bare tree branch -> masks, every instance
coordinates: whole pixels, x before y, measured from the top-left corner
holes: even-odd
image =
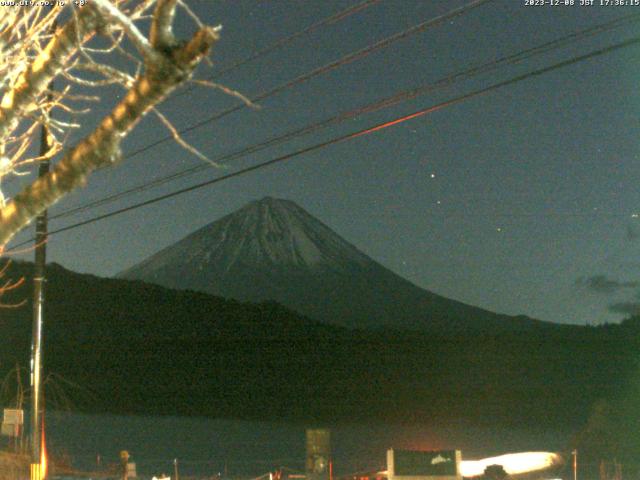
[[[165,115],[160,112],[157,108],[153,108],[152,110],[154,113],[165,126],[169,131],[176,142],[183,148],[202,160],[216,167],[222,167],[221,165],[215,162],[207,157],[202,153],[198,149],[191,145],[182,138],[179,132],[173,125]]]
[[[150,33],[151,42],[155,48],[163,49],[172,47],[175,43],[172,27],[177,3],[177,0],[158,0]]]
[[[114,24],[119,25],[146,60],[152,62],[157,60],[158,53],[154,49],[145,36],[138,29],[131,19],[123,13],[108,0],[92,0],[89,5],[93,6],[98,11],[108,24]]]
[[[180,84],[190,79],[196,66],[206,57],[218,37],[219,28],[203,26],[187,43],[176,43],[172,27],[178,0],[146,0],[137,3],[137,7],[127,10],[118,7],[128,5],[129,1],[107,0],[92,0],[91,7],[79,9],[41,48],[37,41],[30,49],[37,53],[32,61],[25,60],[24,68],[8,84],[0,105],[0,157],[4,158],[5,147],[11,143],[13,156],[8,157],[7,172],[15,173],[15,165],[19,164],[16,153],[24,154],[29,144],[33,126],[21,133],[16,133],[16,129],[22,120],[30,119],[33,125],[44,122],[53,134],[66,133],[77,126],[77,122],[51,118],[47,111],[53,107],[68,112],[76,111],[63,102],[75,98],[91,98],[86,96],[72,96],[66,87],[63,93],[43,98],[52,79],[61,74],[70,82],[90,87],[118,83],[127,89],[125,96],[100,123],[93,132],[66,151],[50,173],[36,180],[0,209],[0,246],[4,245],[36,216],[74,189],[85,184],[90,173],[97,169],[117,163],[121,158],[121,143],[145,114],[163,100]],[[121,50],[122,31],[144,58],[144,68],[139,64],[135,76],[97,60],[100,55]],[[135,24],[153,3],[155,7],[148,40]],[[108,48],[89,49],[83,45],[96,33],[104,33],[113,44]],[[0,53],[5,32],[0,14]],[[90,73],[90,78],[77,77],[82,69]],[[165,125],[171,125],[168,119],[160,117]],[[28,22],[43,21],[38,16]],[[16,17],[13,22],[24,22],[24,19]],[[73,55],[78,52],[79,56],[74,60]],[[190,152],[198,152],[189,146]],[[60,148],[62,141],[55,144]]]
[[[68,22],[63,29],[58,31],[45,48],[31,64],[21,74],[12,88],[5,93],[0,104],[0,143],[2,143],[15,128],[20,119],[33,107],[36,100],[48,87],[50,83],[64,68],[72,54],[76,51],[77,45],[76,39],[81,38],[94,33],[101,23],[101,18],[95,14],[93,10],[83,8],[77,16],[78,22]]]

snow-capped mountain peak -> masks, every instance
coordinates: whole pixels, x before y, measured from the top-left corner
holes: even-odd
[[[270,197],[259,200],[251,202],[239,210],[204,227],[121,274],[125,277],[144,275],[156,271],[176,262],[187,264],[196,272],[211,268],[226,273],[236,266],[252,266],[259,267],[338,270],[366,264],[370,259],[292,201]]]
[[[245,301],[274,300],[315,319],[351,326],[364,327],[388,325],[405,328],[424,328],[428,326],[449,329],[511,324],[511,318],[457,302],[420,288],[387,269],[363,253],[292,201],[267,197],[248,204],[242,208],[198,230],[119,275],[125,278],[142,280],[172,288],[196,290]],[[518,320],[513,327],[531,322]]]

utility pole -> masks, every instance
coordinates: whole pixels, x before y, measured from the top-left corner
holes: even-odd
[[[179,480],[178,463],[178,459],[176,458],[174,458],[174,480]]]
[[[44,313],[45,285],[46,246],[48,230],[48,213],[45,209],[36,219],[34,274],[34,288],[32,334],[31,357],[30,363],[31,371],[31,480],[43,480],[46,475],[42,462],[42,444],[44,437],[43,424],[44,407],[42,385],[42,344]],[[39,153],[44,157],[49,151],[51,147],[49,132],[47,127],[44,123],[41,128],[40,148]],[[50,159],[42,159],[39,164],[38,173],[39,178],[45,175],[50,171]],[[50,96],[53,89],[53,84],[49,84]]]
[[[577,449],[575,449],[572,451],[573,461],[573,480],[577,480]]]

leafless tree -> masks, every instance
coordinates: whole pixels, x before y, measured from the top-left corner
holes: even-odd
[[[156,110],[156,106],[181,84],[190,80],[197,65],[207,57],[219,34],[219,28],[203,25],[183,0],[86,0],[84,7],[67,0],[67,5],[22,7],[0,6],[0,182],[10,175],[20,175],[29,165],[55,155],[60,157],[51,172],[29,184],[12,199],[0,198],[0,247],[4,245],[36,216],[77,187],[83,185],[94,170],[115,164],[121,159],[121,143],[146,113],[154,111],[182,145],[201,156],[197,151],[182,141],[168,119]],[[109,101],[98,96],[99,88],[111,84],[118,84],[125,90],[121,100],[114,102],[109,114],[102,119],[91,133],[71,146],[67,136],[78,124],[75,117],[86,112],[92,101]],[[181,41],[174,37],[173,24],[179,8],[195,21],[196,31],[190,39]],[[50,148],[44,156],[31,154],[39,125],[48,127]],[[54,79],[59,87],[54,91],[49,87]]]

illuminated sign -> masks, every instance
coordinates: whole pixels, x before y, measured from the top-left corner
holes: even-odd
[[[389,477],[392,480],[397,477],[400,480],[407,480],[431,478],[436,477],[440,480],[453,479],[457,479],[461,478],[460,469],[461,453],[457,450],[425,451],[403,450],[392,450],[387,451],[387,458]]]

